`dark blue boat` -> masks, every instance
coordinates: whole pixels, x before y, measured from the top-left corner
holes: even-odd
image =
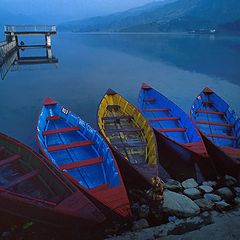
[[[240,118],[232,108],[220,97],[216,93],[210,89],[206,87],[197,97],[194,102],[191,109],[191,116],[193,120],[197,125],[203,135],[205,141],[209,151],[216,160],[216,166],[221,167],[222,173],[226,172],[236,176],[238,175],[238,169],[240,165]]]
[[[179,107],[174,103],[162,94],[151,87],[145,83],[143,83],[139,93],[138,100],[138,107],[141,112],[147,120],[148,120],[155,131],[159,142],[164,144],[169,147],[172,151],[176,152],[185,162],[191,164],[197,162],[202,169],[202,173],[208,177],[212,175],[214,171],[212,172],[205,173],[206,168],[209,168],[205,165],[211,165],[207,151],[200,134],[195,125],[188,115]]]
[[[125,217],[131,214],[129,202],[123,181],[115,159],[110,149],[105,141],[95,129],[79,117],[50,98],[46,98],[40,112],[37,124],[37,139],[40,149],[45,156],[59,168],[67,176],[77,185],[106,206],[118,214]]]

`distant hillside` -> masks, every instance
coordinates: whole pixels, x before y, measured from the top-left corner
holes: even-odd
[[[112,31],[119,32],[150,32],[173,31],[185,31],[193,29],[206,29],[217,28],[219,24],[224,25],[222,24],[233,22],[239,19],[240,13],[240,0],[174,0],[167,0],[162,2],[154,2],[139,8],[133,9],[123,12],[102,17],[98,17],[86,19],[86,20],[70,22],[59,25],[58,30],[64,30],[84,32]]]
[[[236,20],[236,21],[223,24],[219,25],[219,30],[221,31],[233,33],[239,33],[240,35],[240,19],[238,20]]]

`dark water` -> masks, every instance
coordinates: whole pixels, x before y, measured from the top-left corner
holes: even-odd
[[[91,34],[87,35],[60,33],[52,38],[52,52],[59,60],[58,68],[48,65],[25,66],[19,69],[13,69],[9,71],[4,80],[0,80],[0,131],[18,139],[37,149],[35,137],[35,127],[38,113],[45,97],[49,96],[79,115],[96,127],[96,115],[99,102],[108,88],[112,88],[136,106],[138,92],[142,82],[146,82],[154,87],[174,101],[188,113],[192,103],[197,94],[207,85],[221,96],[239,113],[240,109],[240,37],[228,36],[209,35],[169,34],[151,35],[143,34],[118,34]],[[44,49],[36,51],[28,50],[21,52],[22,56],[46,54]],[[31,42],[30,38],[25,40]]]

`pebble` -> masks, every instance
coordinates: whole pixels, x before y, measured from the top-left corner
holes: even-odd
[[[187,188],[189,189],[185,189],[183,193],[189,197],[194,200],[200,198],[201,198],[201,193],[198,189],[194,188]]]
[[[232,198],[233,198],[233,194],[231,190],[227,187],[223,187],[223,188],[218,189],[217,188],[216,193],[222,197],[224,199],[228,200]]]
[[[143,218],[137,221],[133,222],[132,229],[133,231],[138,230],[149,227],[149,224],[147,220]]]
[[[232,186],[236,184],[237,183],[237,179],[231,176],[227,175],[225,177],[225,185],[229,187],[230,186]]]
[[[182,182],[182,185],[185,189],[190,188],[194,188],[198,186],[198,184],[193,178],[189,178],[191,179],[188,179]]]
[[[180,182],[177,181],[172,179],[168,179],[165,183],[166,188],[173,191],[180,191],[182,190],[182,186]]]
[[[198,187],[200,188],[199,189],[205,193],[209,193],[213,191],[213,188],[210,186],[206,185],[202,185]]]
[[[206,185],[209,186],[214,187],[218,184],[217,183],[216,181],[205,181],[201,183],[203,184],[201,185]]]
[[[222,198],[218,195],[210,193],[206,193],[208,194],[204,194],[204,198],[207,199],[209,199],[213,201],[220,201],[221,199]]]
[[[193,201],[199,206],[201,210],[205,211],[213,209],[213,208],[215,204],[212,200],[208,199],[200,199]]]
[[[221,211],[229,209],[231,205],[223,201],[218,201],[220,202],[215,202],[215,206],[217,210]]]

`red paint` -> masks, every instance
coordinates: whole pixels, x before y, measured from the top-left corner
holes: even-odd
[[[53,105],[57,103],[52,99],[48,97],[47,97],[44,101],[43,105],[47,106],[48,105]]]
[[[204,121],[200,121],[196,120],[196,123],[201,124],[214,125],[219,126],[234,127],[234,125],[232,124],[224,123],[212,122]]]
[[[106,184],[99,185],[88,190],[91,192],[93,192],[102,191],[108,189],[110,185],[110,183],[106,183]]]
[[[167,117],[163,118],[149,118],[148,121],[159,121],[174,120],[179,120],[182,118],[178,117]]]
[[[203,93],[208,93],[209,94],[214,93],[210,88],[206,87],[205,87],[203,91]]]
[[[47,117],[46,121],[47,119],[47,121],[50,120],[62,119],[62,117],[60,116],[50,116],[52,117]]]
[[[88,159],[75,162],[73,162],[65,164],[59,165],[59,167],[61,170],[66,169],[64,170],[68,170],[76,168],[83,167],[91,165],[98,164],[103,162],[103,157],[98,157],[96,158]]]
[[[221,138],[235,140],[237,140],[237,137],[233,136],[224,135],[212,134],[207,134],[208,137]]]
[[[78,127],[69,127],[67,128],[63,128],[51,130],[46,131],[42,132],[42,134],[43,136],[53,134],[62,133],[67,132],[80,130],[80,128]]]
[[[168,108],[164,108],[162,109],[144,109],[141,111],[145,112],[149,112],[160,111],[169,111],[172,109]]]
[[[161,132],[184,132],[188,129],[186,128],[166,128],[164,129],[156,129],[156,131]]]
[[[152,101],[156,101],[156,98],[152,98],[148,99],[143,99],[144,102]]]
[[[198,110],[196,110],[196,113],[206,113],[220,115],[225,115],[225,113],[224,112],[212,111]]]
[[[8,163],[10,163],[17,160],[22,156],[18,155],[14,155],[12,156],[7,158],[0,161],[0,167]]]
[[[55,151],[67,149],[72,148],[84,146],[91,145],[95,143],[89,140],[84,140],[86,141],[82,141],[70,143],[66,144],[58,145],[47,147],[46,146],[47,151],[52,152],[50,151]]]
[[[202,101],[202,103],[214,104],[214,102],[212,101]]]
[[[146,89],[151,89],[153,88],[148,85],[149,84],[143,83],[141,87],[141,88]]]

